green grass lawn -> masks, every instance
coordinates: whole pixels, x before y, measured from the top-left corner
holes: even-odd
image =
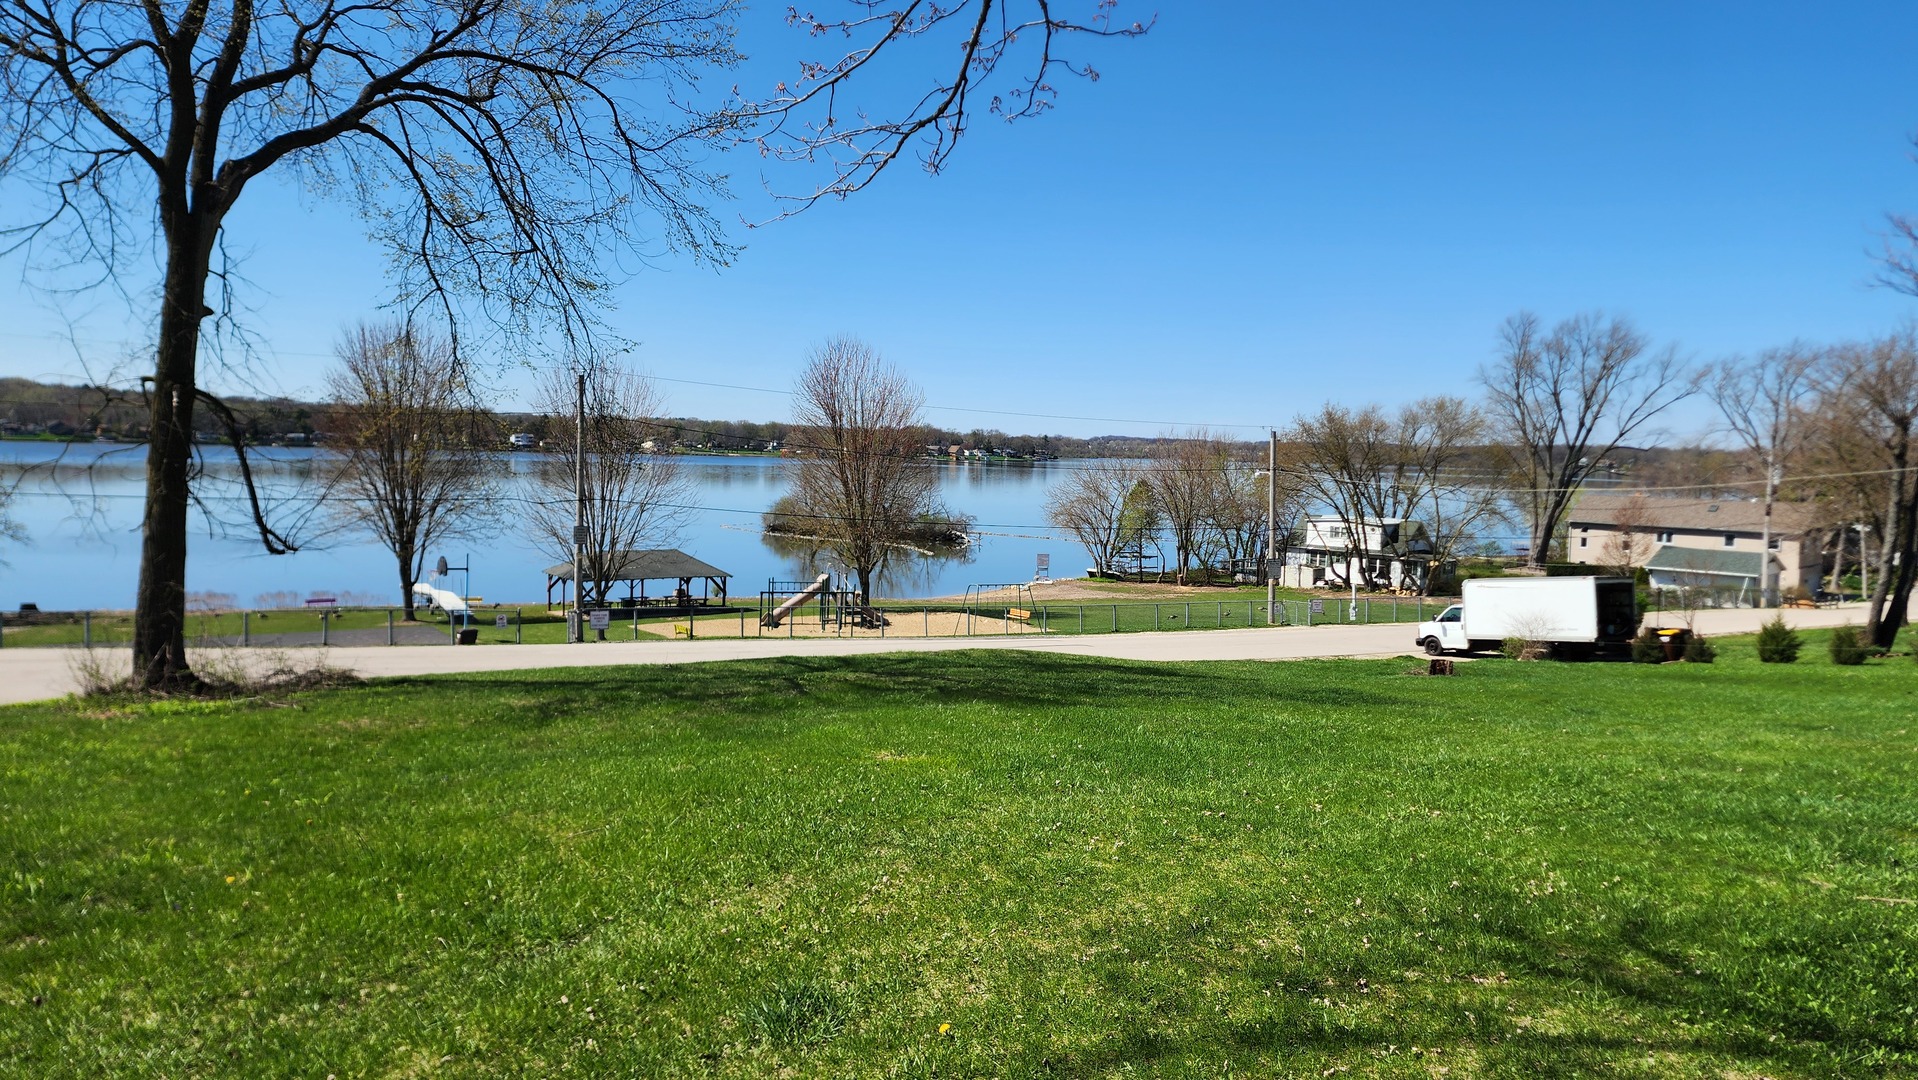
[[[262,703],[87,703],[0,710],[0,1076],[310,1076],[476,1075],[763,1076],[1485,1076],[1800,1077],[1918,1075],[1918,904],[1918,853],[1918,668],[1907,658],[1837,669],[1812,648],[1796,667],[1763,667],[1731,648],[1716,666],[1473,662],[1452,679],[1412,676],[1409,661],[1153,665],[989,652],[404,679]]]

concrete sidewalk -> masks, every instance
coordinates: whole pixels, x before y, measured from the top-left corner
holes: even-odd
[[[352,646],[287,650],[251,649],[220,650],[218,662],[242,662],[254,669],[283,665],[298,668],[325,664],[369,677],[445,674],[528,669],[707,662],[787,656],[815,657],[985,649],[1045,652],[1153,662],[1212,660],[1274,660],[1332,657],[1384,657],[1416,654],[1413,623],[1079,635],[958,638],[830,639],[783,638],[460,647]],[[56,698],[75,692],[81,683],[76,668],[87,654],[70,648],[0,649],[0,705]],[[1698,612],[1694,625],[1708,635],[1753,633],[1773,612],[1741,609]],[[1782,610],[1786,621],[1795,627],[1814,628],[1864,622],[1862,603],[1832,608]],[[96,650],[94,657],[128,671],[130,658],[126,650]],[[1674,612],[1646,616],[1647,625],[1683,625]]]

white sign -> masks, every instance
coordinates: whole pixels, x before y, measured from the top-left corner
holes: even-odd
[[[1310,612],[1314,614],[1322,614],[1325,609],[1325,601],[1322,599],[1311,599],[1309,606]]]
[[[1050,558],[1049,553],[1037,553],[1036,579],[1045,579],[1049,577],[1049,572]]]
[[[608,629],[610,622],[610,611],[606,609],[595,609],[590,612],[590,625],[593,630],[600,631]]]
[[[495,620],[495,624],[498,629],[506,629],[508,626],[508,616],[504,614],[497,614]]]

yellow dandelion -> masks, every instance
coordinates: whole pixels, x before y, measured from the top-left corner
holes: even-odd
[[[950,1035],[951,1031],[951,1023],[941,1023],[938,1030],[939,1034],[943,1036]]]
[[[236,875],[227,875],[225,878],[225,882],[232,885],[236,880]]]

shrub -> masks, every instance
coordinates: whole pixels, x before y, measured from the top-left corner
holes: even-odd
[[[1631,643],[1631,660],[1636,663],[1661,663],[1665,660],[1661,641],[1652,627],[1643,627]]]
[[[1501,644],[1501,652],[1507,659],[1520,660],[1539,660],[1549,655],[1549,644],[1519,636],[1504,638]]]
[[[1834,629],[1830,642],[1830,655],[1834,664],[1849,666],[1862,665],[1872,650],[1863,638],[1858,627],[1848,624]]]
[[[1757,638],[1758,657],[1762,663],[1794,663],[1804,644],[1799,635],[1786,624],[1781,615],[1777,615],[1762,626]]]
[[[1715,660],[1717,653],[1716,647],[1705,637],[1694,633],[1688,639],[1683,652],[1683,659],[1688,662],[1709,664]]]

